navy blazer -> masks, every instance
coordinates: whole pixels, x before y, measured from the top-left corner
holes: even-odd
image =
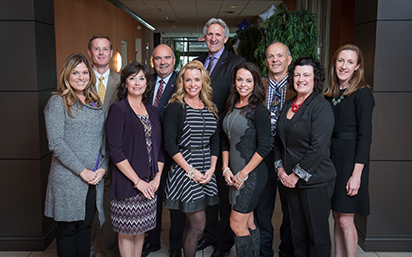
[[[174,70],[165,88],[161,98],[158,106],[158,110],[160,117],[161,121],[163,121],[164,112],[167,105],[170,99],[175,92],[176,90],[176,82],[178,75]],[[152,83],[155,84],[157,79],[157,74],[152,74],[151,77]],[[153,100],[155,96],[155,92],[154,91],[152,98],[149,100],[149,104],[152,104]]]
[[[288,175],[293,172],[300,178],[296,187],[312,187],[321,186],[332,180],[336,177],[336,170],[330,158],[330,151],[331,137],[334,125],[334,115],[331,107],[329,103],[319,95],[312,93],[289,121],[286,116],[295,97],[287,101],[282,109],[281,113],[277,122],[277,133],[275,139],[275,168],[283,167]]]
[[[138,191],[134,187],[133,182],[126,177],[118,168],[115,164],[127,159],[135,172],[141,179],[147,182],[154,178],[155,174],[159,172],[157,162],[164,162],[164,157],[162,143],[162,130],[161,123],[157,109],[153,106],[149,105],[145,105],[152,127],[152,166],[149,165],[144,132],[144,126],[129,104],[127,97],[119,102],[111,105],[106,123],[106,134],[110,156],[112,160],[111,167],[112,171],[110,193],[110,198],[115,197],[121,199],[131,197],[136,195]]]
[[[226,101],[230,93],[231,79],[232,72],[235,66],[246,61],[244,58],[234,54],[225,49],[222,54],[215,66],[210,76],[211,80],[211,85],[213,89],[213,96],[212,100],[216,105],[219,111],[219,115],[225,111],[226,105]],[[208,53],[203,53],[205,54],[200,55],[196,60],[200,61],[204,64],[208,56]]]

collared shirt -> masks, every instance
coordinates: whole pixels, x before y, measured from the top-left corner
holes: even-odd
[[[157,75],[154,91],[152,92],[154,92],[152,101],[152,105],[154,105],[155,97],[156,99],[157,92],[160,86],[160,82],[162,79],[158,76]],[[170,73],[165,79],[163,79],[164,84],[163,89],[163,93],[165,89],[167,84],[173,73],[174,72]]]
[[[104,77],[103,82],[104,87],[107,89],[107,86],[110,73],[110,69],[109,69],[103,74],[98,73],[97,71],[93,69],[94,72],[96,77],[96,82],[95,89],[96,87],[96,92],[99,92],[98,88],[100,80],[99,81],[100,76],[103,76]]]
[[[286,75],[278,84],[269,77],[269,83],[268,87],[267,92],[266,106],[269,111],[273,98],[274,90],[275,92],[276,88],[280,88],[281,98],[281,105],[280,107],[282,108],[286,98],[286,91],[287,81],[288,75]]]
[[[213,64],[213,65],[210,71],[210,75],[212,73],[215,67],[223,52],[225,48],[223,47],[221,50],[214,55],[208,54],[208,58],[206,58],[206,60],[204,64],[205,69],[207,68],[211,59],[211,57],[214,57]]]

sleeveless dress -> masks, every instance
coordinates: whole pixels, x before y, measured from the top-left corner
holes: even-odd
[[[217,129],[217,122],[214,115],[206,107],[202,109],[195,109],[186,104],[185,105],[186,116],[184,121],[183,132],[178,145],[181,153],[186,161],[203,174],[210,168],[211,158],[210,143],[210,139]],[[185,213],[198,211],[206,209],[206,205],[216,205],[219,201],[217,186],[215,174],[213,174],[212,179],[206,185],[197,184],[186,176],[187,173],[173,161],[168,177],[166,193],[165,207],[171,209],[178,209]]]

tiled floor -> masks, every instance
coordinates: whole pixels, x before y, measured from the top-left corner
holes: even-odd
[[[45,251],[41,252],[36,251],[30,252],[31,251],[23,252],[0,252],[0,257],[57,257],[56,249],[55,240]],[[162,249],[149,255],[151,257],[165,257],[169,256],[168,253],[169,245],[167,236],[170,224],[169,217],[168,209],[163,209],[163,228],[161,241]],[[358,245],[357,257],[412,257],[412,252],[364,252]],[[281,214],[279,199],[276,199],[275,209],[272,222],[273,222],[275,230],[275,234],[273,247],[276,251],[280,241],[279,236],[279,231],[280,223],[282,216],[282,212]],[[213,248],[210,246],[203,251],[197,252],[196,257],[209,257],[213,251]],[[101,250],[96,253],[96,257],[105,257]],[[229,257],[235,257],[236,255],[234,246]],[[334,256],[334,252],[333,239],[332,241],[332,251],[331,256]],[[333,229],[332,222],[332,218],[330,218],[331,229]],[[333,230],[331,230],[331,238],[333,235]],[[279,257],[276,253],[274,257]],[[99,249],[101,249],[100,245]]]

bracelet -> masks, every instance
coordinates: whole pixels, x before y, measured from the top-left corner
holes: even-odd
[[[225,172],[228,170],[231,170],[229,169],[231,168],[227,167],[223,170],[222,175],[225,176]]]
[[[241,182],[243,182],[247,180],[248,178],[248,174],[244,180],[240,179],[239,174],[240,173],[239,171],[236,175],[237,179]]]
[[[195,168],[190,164],[189,172],[185,175],[190,179],[193,179],[195,170]]]
[[[134,186],[134,188],[138,189],[137,188],[137,184],[138,185],[141,179],[139,177],[138,180]]]

